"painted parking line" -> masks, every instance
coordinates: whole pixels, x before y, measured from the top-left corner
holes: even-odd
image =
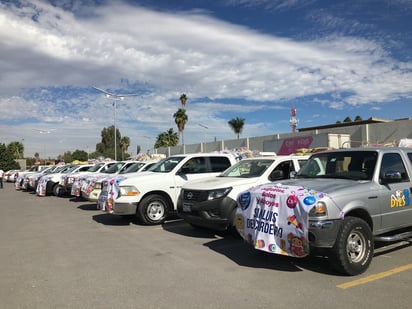
[[[364,284],[384,278],[404,271],[412,269],[412,264],[408,264],[403,266],[402,266],[383,272],[376,274],[363,278],[345,283],[343,284],[337,285],[338,288],[345,289]]]

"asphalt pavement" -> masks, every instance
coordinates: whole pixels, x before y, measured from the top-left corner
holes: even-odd
[[[362,275],[353,277],[343,276],[334,272],[324,257],[312,257],[299,259],[280,256],[255,250],[241,240],[228,235],[193,228],[182,220],[171,220],[160,226],[144,226],[132,220],[114,216],[97,210],[95,204],[69,197],[38,197],[33,193],[14,190],[13,183],[5,183],[4,189],[0,189],[0,308],[101,308],[294,308],[410,308],[412,303],[412,250],[411,241],[404,241],[378,248],[370,268]]]

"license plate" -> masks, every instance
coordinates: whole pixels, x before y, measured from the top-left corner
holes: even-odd
[[[185,204],[184,202],[183,207],[183,212],[191,212],[192,206],[191,204]]]

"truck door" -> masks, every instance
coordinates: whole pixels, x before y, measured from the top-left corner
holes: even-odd
[[[172,198],[175,205],[176,205],[177,199],[180,193],[182,186],[188,181],[200,179],[209,177],[218,176],[222,171],[231,166],[231,162],[227,157],[221,156],[222,157],[216,156],[217,157],[210,156],[212,157],[195,157],[190,159],[186,162],[183,165],[177,172],[175,176],[175,194]]]
[[[381,201],[382,219],[382,228],[397,227],[401,228],[403,226],[409,225],[412,220],[411,191],[411,182],[410,177],[400,154],[401,153],[387,153],[383,155],[380,169],[379,180],[382,186],[383,198]]]
[[[207,161],[205,157],[197,157],[189,159],[187,162],[186,161],[183,165],[176,173],[175,178],[175,184],[174,189],[175,187],[174,195],[172,196],[174,204],[176,205],[177,199],[180,193],[182,186],[188,181],[203,178],[210,175],[211,176],[216,174],[208,173],[208,168]]]

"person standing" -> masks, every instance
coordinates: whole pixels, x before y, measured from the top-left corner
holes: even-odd
[[[4,171],[0,169],[0,188],[3,189],[3,183]]]

